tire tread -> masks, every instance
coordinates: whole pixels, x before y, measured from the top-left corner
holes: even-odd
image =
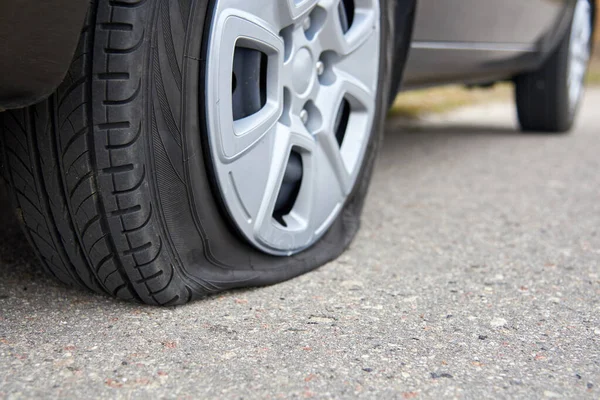
[[[9,182],[16,211],[44,269],[51,275],[68,285],[85,288],[124,299],[159,305],[173,305],[183,303],[200,294],[186,285],[165,250],[151,199],[149,178],[151,166],[146,164],[147,157],[142,116],[146,93],[143,83],[143,72],[139,67],[149,57],[147,23],[152,17],[155,3],[162,3],[162,10],[168,12],[170,2],[159,0],[98,0],[91,3],[77,50],[64,82],[48,100],[23,110],[1,113],[1,174]]]

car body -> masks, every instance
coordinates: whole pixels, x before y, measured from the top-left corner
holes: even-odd
[[[50,95],[64,79],[75,52],[88,6],[86,1],[58,0],[47,1],[26,0],[22,1],[0,1],[0,109],[8,109],[22,107],[33,104]]]
[[[417,0],[410,54],[404,74],[403,86],[405,90],[451,83],[484,84],[500,80],[510,79],[515,75],[535,69],[547,58],[567,29],[574,10],[575,0],[508,0],[500,2],[492,0]],[[87,8],[87,2],[76,2],[69,0],[55,0],[49,1],[23,0],[18,2],[0,1],[0,109],[11,109],[34,104],[54,91],[66,74],[76,47]]]
[[[404,86],[407,89],[452,83],[481,84],[510,79],[515,76],[538,68],[555,48],[569,27],[576,2],[571,0],[458,0],[454,1],[418,0],[417,9],[410,55],[405,71]]]

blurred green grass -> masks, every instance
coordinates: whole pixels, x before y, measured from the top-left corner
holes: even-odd
[[[588,73],[587,82],[588,85],[592,86],[596,86],[600,85],[600,61],[598,61],[593,64],[592,63],[592,67]]]

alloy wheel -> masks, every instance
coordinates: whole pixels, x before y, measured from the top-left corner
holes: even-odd
[[[272,255],[290,255],[310,247],[324,234],[336,218],[355,185],[370,138],[376,110],[380,51],[380,19],[379,0],[266,0],[260,1],[216,0],[208,46],[206,84],[206,113],[211,160],[219,192],[229,215],[240,232],[256,247]]]

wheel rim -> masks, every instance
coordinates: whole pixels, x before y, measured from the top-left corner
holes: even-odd
[[[218,0],[215,5],[208,47],[206,85],[206,111],[210,152],[217,185],[222,199],[231,218],[241,233],[257,248],[274,255],[290,255],[308,248],[321,237],[335,220],[356,182],[369,141],[376,109],[380,50],[380,19],[379,0],[288,0],[256,1]]]
[[[570,39],[568,85],[570,112],[574,114],[583,92],[585,77],[590,56],[590,45],[592,30],[591,22],[592,20],[592,12],[590,4],[588,0],[578,0],[574,15]]]

